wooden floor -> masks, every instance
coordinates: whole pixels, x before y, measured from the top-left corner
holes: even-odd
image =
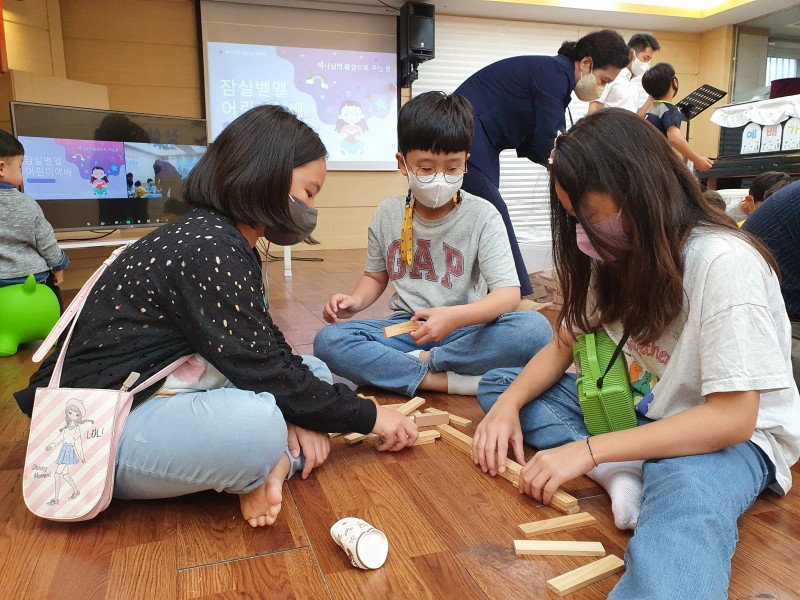
[[[349,448],[337,437],[328,461],[305,481],[295,478],[284,487],[283,511],[274,527],[252,530],[241,518],[236,497],[212,493],[161,501],[114,501],[110,508],[90,523],[54,524],[31,516],[22,502],[20,483],[29,420],[18,411],[10,392],[22,387],[33,370],[30,347],[0,363],[0,598],[21,599],[302,598],[314,599],[433,598],[467,600],[485,598],[504,600],[556,597],[545,589],[547,579],[594,560],[580,557],[515,558],[512,546],[517,524],[561,515],[520,495],[507,481],[483,475],[467,458],[441,441],[395,453],[378,453],[370,442]],[[730,599],[800,599],[800,501],[796,491],[784,499],[766,493],[740,522],[741,540],[734,558]],[[322,303],[334,292],[349,292],[363,267],[363,250],[296,253],[296,256],[324,256],[325,262],[294,262],[294,279],[284,282],[281,263],[270,264],[271,313],[297,352],[310,353],[315,332],[324,325],[320,317]],[[391,545],[388,560],[381,569],[367,572],[353,568],[329,534],[330,525],[343,516],[360,516],[385,532]],[[580,498],[581,507],[596,517],[598,525],[546,538],[602,541],[608,553],[623,555],[629,535],[614,528],[607,496],[586,477],[571,481],[564,489]],[[427,404],[478,420],[482,415],[474,398],[425,393]],[[573,598],[604,598],[616,581],[616,576],[569,595]],[[385,316],[387,294],[365,316]],[[379,392],[381,403],[398,402],[399,397]]]

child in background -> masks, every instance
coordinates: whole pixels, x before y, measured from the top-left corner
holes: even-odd
[[[787,185],[790,181],[790,176],[784,172],[768,171],[757,175],[753,180],[748,191],[748,195],[741,201],[735,204],[727,210],[728,214],[738,223],[743,223],[761,204],[765,199],[766,192],[775,185],[782,182]]]
[[[140,198],[144,197],[148,193],[147,189],[143,186],[141,180],[136,180],[134,186],[135,184],[135,188],[134,197],[136,198]]]
[[[708,171],[713,165],[713,161],[696,153],[684,138],[681,132],[682,115],[679,109],[671,102],[678,91],[678,81],[673,68],[669,63],[659,63],[645,72],[642,78],[642,85],[644,89],[654,100],[652,105],[645,115],[646,120],[658,128],[667,138],[671,146],[687,160],[691,161],[696,169],[700,171]]]
[[[585,473],[608,490],[617,525],[636,529],[626,549],[626,570],[609,599],[726,599],[737,538],[737,521],[767,486],[783,496],[791,487],[790,468],[800,456],[800,401],[790,362],[791,328],[778,283],[776,263],[767,250],[703,199],[698,183],[657,132],[627,110],[610,108],[588,116],[556,140],[551,171],[551,215],[554,233],[553,254],[564,302],[559,321],[565,323],[551,343],[521,369],[503,369],[485,374],[477,397],[486,414],[473,439],[474,462],[493,474],[504,469],[509,440],[518,460],[524,459],[522,440],[540,450],[522,469],[519,490],[548,504],[556,488]],[[575,335],[603,329],[617,345],[629,333],[623,348],[642,397],[636,405],[639,426],[589,437],[577,398],[575,376],[563,373],[572,362]],[[638,160],[642,147],[647,149],[649,161]]]
[[[475,396],[480,375],[493,368],[524,365],[553,335],[547,319],[534,311],[516,311],[520,303],[520,286],[503,221],[497,210],[487,201],[460,190],[474,128],[472,106],[464,97],[429,91],[404,104],[398,116],[398,168],[408,180],[409,192],[381,202],[369,227],[368,255],[364,274],[350,295],[334,294],[323,309],[323,317],[331,325],[318,332],[314,344],[315,355],[325,361],[332,371],[360,385],[373,385],[412,397],[421,389]],[[393,313],[388,319],[341,322],[372,305],[382,294],[391,280],[396,292],[389,303]],[[383,328],[410,320],[421,324],[415,332],[386,338]]]
[[[15,137],[0,129],[0,214],[4,215],[0,232],[0,287],[22,283],[33,273],[37,282],[46,284],[54,291],[63,312],[63,304],[59,287],[63,280],[63,271],[69,263],[67,255],[59,248],[52,226],[45,218],[39,205],[29,196],[17,190],[23,181],[22,168],[24,157],[24,147]]]

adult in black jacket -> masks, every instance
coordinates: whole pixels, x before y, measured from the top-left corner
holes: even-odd
[[[588,34],[576,42],[565,41],[555,56],[517,56],[490,64],[472,75],[453,92],[468,98],[473,105],[475,117],[475,133],[462,189],[490,201],[502,215],[510,241],[523,296],[531,294],[532,289],[506,205],[500,193],[500,153],[507,149],[516,149],[517,155],[545,165],[557,133],[566,131],[565,112],[574,90],[579,100],[590,101],[598,99],[605,85],[613,81],[629,61],[629,50],[623,38],[615,31],[603,30]]]

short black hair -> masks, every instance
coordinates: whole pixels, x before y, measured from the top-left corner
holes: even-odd
[[[142,181],[138,180],[136,181],[135,181],[134,185],[138,187],[141,186],[141,182]]]
[[[724,212],[725,212],[727,208],[727,204],[723,197],[715,190],[706,190],[703,192],[703,196],[708,203]]]
[[[468,152],[472,144],[474,129],[474,117],[472,103],[463,96],[436,91],[431,91],[416,96],[402,106],[398,116],[398,142],[400,152],[404,155],[413,150],[430,151],[436,153]]]
[[[20,141],[10,134],[0,129],[0,158],[7,158],[25,155],[24,147]]]
[[[772,171],[767,171],[756,176],[751,183],[748,194],[752,196],[755,203],[763,202],[766,198],[766,192],[775,185],[782,182],[790,183],[790,178],[788,174],[782,172]],[[777,189],[772,192],[777,191]]]
[[[630,37],[627,46],[637,52],[645,51],[649,46],[654,52],[660,50],[660,44],[653,35],[646,33],[637,33]]]
[[[606,29],[590,33],[584,36],[577,41],[564,41],[557,53],[565,56],[574,62],[580,61],[587,56],[593,60],[593,68],[601,69],[613,66],[621,69],[626,67],[630,62],[630,50],[621,35],[615,31]]]
[[[675,71],[671,64],[663,62],[657,64],[646,71],[642,77],[642,86],[647,93],[655,99],[660,99],[664,97],[672,87],[675,76]]]
[[[302,231],[290,217],[289,200],[293,169],[319,159],[326,159],[327,151],[319,136],[314,130],[292,113],[278,105],[261,105],[248,110],[225,127],[191,171],[185,183],[184,198],[189,205],[215,210],[237,223],[243,223],[254,227],[265,226],[269,229],[297,232]]]
[[[154,183],[153,179],[149,178],[147,179],[147,183]]]

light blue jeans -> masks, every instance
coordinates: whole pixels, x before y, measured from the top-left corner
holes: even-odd
[[[738,538],[737,520],[754,502],[761,491],[774,482],[774,467],[754,444],[747,442],[709,454],[644,461],[643,503],[634,535],[628,544],[625,555],[626,571],[608,598],[617,600],[624,599],[672,600],[696,598],[706,600],[726,600],[731,574],[731,562]],[[576,396],[575,375],[567,375],[520,411],[520,420],[525,442],[539,449],[551,448],[589,437]],[[483,410],[488,412],[499,396],[517,376],[521,369],[497,369],[485,375],[479,385],[478,400]],[[640,426],[649,423],[648,419],[639,417]]]
[[[502,315],[490,323],[461,328],[440,341],[419,345],[407,334],[386,338],[383,331],[385,327],[408,321],[413,315],[403,312],[395,313],[385,320],[365,320],[345,321],[325,327],[317,333],[314,342],[314,354],[328,365],[333,372],[359,385],[372,385],[412,397],[429,370],[433,372],[451,371],[466,375],[481,375],[490,370],[501,367],[524,366],[552,337],[552,329],[545,316],[533,311],[513,311]],[[430,351],[430,360],[426,363],[407,353],[414,350]]]
[[[302,455],[296,460],[288,452],[286,423],[273,395],[267,392],[257,393],[231,388],[222,388],[203,392],[184,393],[169,397],[157,396],[147,400],[130,413],[120,439],[115,467],[114,497],[125,499],[150,499],[174,497],[208,490],[238,494],[250,492],[263,484],[268,474],[285,453],[292,463],[288,478],[303,466]],[[303,361],[317,378],[332,383],[331,372],[323,362],[311,356],[304,356]]]

